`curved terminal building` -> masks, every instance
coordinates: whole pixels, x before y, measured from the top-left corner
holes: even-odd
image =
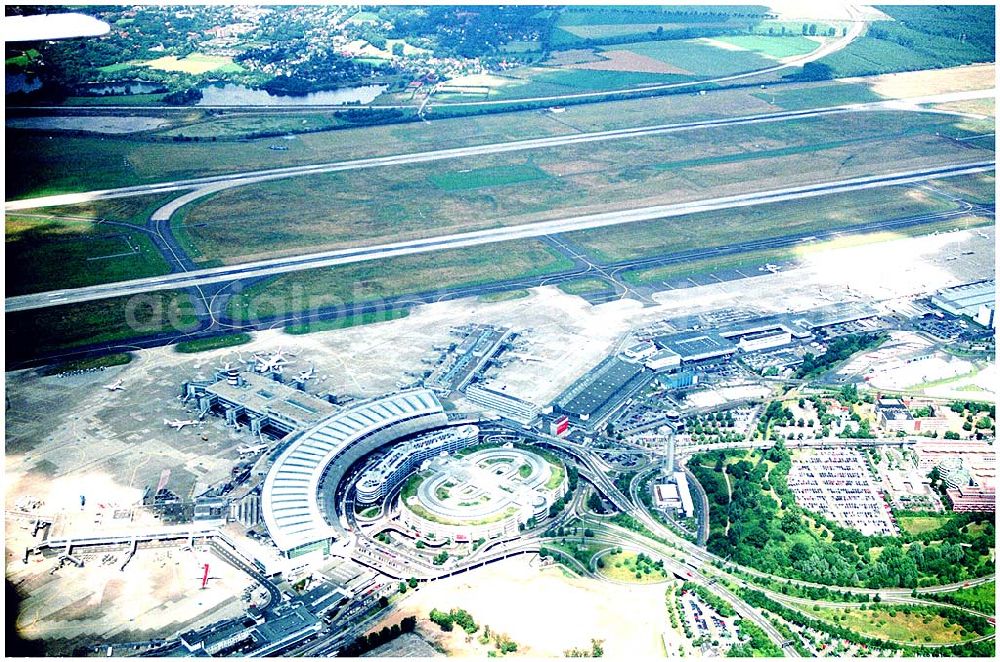
[[[467,424],[424,434],[415,439],[396,445],[372,467],[365,471],[360,477],[356,485],[358,506],[366,506],[379,502],[401,483],[403,479],[426,460],[444,453],[454,453],[476,443],[479,437],[479,427]]]
[[[294,556],[325,547],[342,533],[334,513],[334,494],[348,468],[361,457],[396,439],[448,425],[448,421],[441,404],[430,390],[418,389],[358,403],[332,415],[300,433],[291,436],[288,445],[275,461],[265,479],[262,494],[263,517],[271,539],[285,555]]]

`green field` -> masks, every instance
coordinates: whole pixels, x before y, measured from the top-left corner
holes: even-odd
[[[866,636],[906,643],[955,643],[974,638],[977,634],[971,633],[962,634],[961,625],[950,621],[947,616],[929,608],[920,608],[912,610],[896,607],[869,605],[866,609],[854,608],[821,608],[817,610],[808,610],[810,615],[847,628]],[[982,622],[983,630],[987,630],[985,621]]]
[[[461,191],[480,188],[504,186],[542,179],[550,177],[547,173],[530,164],[519,164],[521,165],[500,166],[449,172],[431,176],[430,181],[439,188],[446,191]]]
[[[117,73],[136,67],[139,63],[135,61],[116,63],[100,67],[98,67],[99,72],[111,74]]]
[[[784,36],[737,35],[714,37],[714,40],[734,45],[761,55],[779,59],[794,56],[807,54],[817,49],[821,44],[802,35]]]
[[[485,303],[493,303],[514,300],[528,297],[531,293],[527,290],[521,289],[512,289],[514,290],[509,290],[486,294],[479,296],[478,300]]]
[[[698,40],[677,40],[675,41],[652,41],[622,45],[622,49],[653,58],[677,67],[701,78],[722,76],[761,69],[774,65],[773,61],[748,51],[731,51],[716,47]]]
[[[584,278],[565,282],[558,284],[559,289],[568,294],[575,295],[581,295],[605,292],[612,289],[612,285],[604,280],[596,278]]]
[[[659,583],[667,580],[670,576],[666,571],[654,567],[650,564],[637,562],[638,556],[635,552],[624,551],[620,553],[613,553],[603,556],[604,567],[598,569],[598,574],[614,581],[639,584],[646,584]]]
[[[592,91],[608,91],[666,83],[682,82],[692,80],[692,76],[677,74],[653,73],[626,71],[608,71],[551,67],[527,67],[511,70],[506,74],[520,80],[489,90],[489,99],[517,99],[550,95],[569,94]],[[446,98],[442,95],[435,94],[435,98]],[[463,100],[456,96],[453,100]]]
[[[60,219],[54,220],[8,214],[5,220],[5,243],[8,275],[6,289],[7,296],[66,288],[79,287],[169,273],[170,268],[147,234],[138,230],[93,223],[89,221]]]
[[[188,120],[179,126],[158,131],[158,136],[210,139],[231,139],[269,135],[276,136],[300,132],[304,129],[314,130],[339,128],[345,126],[344,122],[338,119],[336,114],[311,112],[266,114],[262,113],[236,113],[206,114],[200,115],[196,112],[192,112]],[[296,140],[285,141],[272,136],[264,147],[279,142],[290,151],[299,149],[300,143]]]
[[[584,247],[601,262],[614,262],[698,247],[724,246],[730,244],[734,236],[758,239],[855,226],[872,222],[953,209],[956,205],[949,201],[905,188],[888,187],[883,189],[857,191],[841,194],[833,194],[817,200],[798,200],[694,214],[676,218],[630,224],[626,227],[612,226],[568,234],[573,242]]]
[[[94,343],[122,341],[163,332],[185,333],[194,330],[198,322],[186,291],[169,291],[138,295],[6,314],[7,361],[27,359],[47,352],[66,349]]]
[[[134,106],[159,105],[165,95],[161,93],[151,93],[147,94],[92,96],[70,97],[64,101],[64,105],[69,106],[117,106],[121,105]]]
[[[248,333],[241,332],[186,341],[178,343],[173,348],[179,353],[196,353],[218,349],[242,345],[248,343],[252,340],[252,336]]]
[[[7,149],[19,155],[18,168],[6,170],[7,199],[143,184],[254,169],[297,165],[567,134],[575,130],[598,131],[625,127],[772,112],[772,105],[752,96],[757,88],[711,91],[711,101],[687,94],[571,106],[559,119],[571,126],[553,120],[547,114],[531,111],[471,117],[437,117],[434,122],[354,128],[303,134],[287,144],[289,151],[269,150],[274,138],[246,141],[224,140],[269,131],[280,133],[296,128],[340,124],[332,115],[317,116],[315,110],[275,114],[222,112],[209,114],[195,108],[173,119],[179,125],[146,134],[127,136],[86,136],[7,130]],[[159,136],[177,137],[181,135],[199,138],[195,143],[154,140]],[[805,90],[830,84],[798,84],[793,88]],[[816,105],[828,105],[821,96]],[[447,113],[443,107],[434,112]]]
[[[5,217],[6,256],[8,261],[7,294],[12,295],[98,284],[146,276],[160,275],[169,272],[169,266],[143,230],[149,214],[175,194],[95,201],[72,206],[52,207],[10,214]]]
[[[185,134],[184,128],[169,128],[141,136],[107,136],[47,135],[41,132],[9,130],[6,137],[8,150],[19,155],[19,167],[6,172],[6,194],[9,199],[109,188],[229,173],[246,169],[272,168],[403,153],[567,134],[573,131],[537,112],[435,120],[434,124],[424,123],[378,126],[303,134],[288,143],[289,151],[269,150],[276,138],[247,141],[211,141],[212,135],[237,135],[272,130],[282,133],[297,122],[300,127],[328,121],[317,119],[315,111],[268,117],[255,113],[243,117],[233,113],[222,113],[217,117],[190,109],[191,135],[203,138],[197,142],[152,141],[156,136]]]
[[[821,59],[820,62],[828,65],[837,77],[853,76],[946,67],[977,62],[991,62],[995,60],[993,31],[995,8],[989,5],[959,7],[886,7],[883,11],[897,20],[876,22],[870,26],[866,34],[850,43],[844,48]]]
[[[316,332],[347,328],[355,326],[373,324],[407,317],[410,313],[409,309],[393,309],[389,310],[371,313],[364,313],[360,315],[352,315],[330,320],[313,321],[300,324],[289,325],[285,327],[285,332],[292,335],[301,335]]]
[[[991,581],[975,586],[961,589],[955,592],[947,594],[949,601],[955,604],[979,611],[983,613],[994,614],[996,610],[996,587],[995,582]]]
[[[81,359],[48,366],[42,370],[42,374],[47,375],[53,375],[83,370],[87,370],[113,367],[129,364],[134,356],[130,353],[116,353],[114,354],[108,354],[95,358]]]
[[[768,91],[753,94],[757,98],[776,105],[786,110],[798,110],[849,104],[874,102],[884,100],[881,96],[873,92],[866,86],[859,84],[836,83],[812,87],[794,89],[780,88],[773,88]]]
[[[946,195],[958,196],[974,204],[991,204],[995,203],[996,183],[995,175],[990,173],[949,178],[940,180],[931,180],[925,183]]]
[[[440,289],[450,286],[465,286],[561,271],[573,266],[571,262],[537,240],[521,240],[504,243],[405,256],[283,275],[268,283],[251,287],[234,297],[228,310],[230,317],[239,320],[250,320],[354,303],[377,302],[389,297]]]
[[[175,233],[195,259],[237,262],[275,254],[275,246],[286,253],[374,244],[535,222],[584,214],[663,204],[882,172],[888,160],[898,168],[925,166],[951,157],[958,161],[977,158],[977,150],[943,137],[952,128],[953,118],[935,115],[854,113],[845,116],[814,118],[778,123],[713,128],[708,142],[703,131],[637,137],[605,142],[566,145],[531,151],[380,168],[376,178],[368,171],[349,171],[279,180],[226,190],[191,205],[174,218]],[[698,233],[664,237],[697,246],[702,232],[713,233],[717,228],[698,228]],[[540,171],[550,175],[522,185],[484,186],[537,176]],[[811,168],[801,168],[801,154],[810,153]],[[242,237],[234,251],[232,236]]]
[[[925,516],[915,515],[898,515],[897,522],[903,530],[911,534],[918,534],[935,530],[947,523],[951,518],[946,516],[932,515]]]

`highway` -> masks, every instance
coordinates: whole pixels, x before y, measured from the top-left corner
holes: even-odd
[[[926,96],[903,100],[892,100],[725,118],[711,120],[655,125],[479,145],[335,162],[250,171],[93,191],[45,196],[4,202],[7,212],[104,200],[184,191],[188,193],[164,205],[153,213],[152,221],[167,220],[180,207],[202,197],[235,187],[293,177],[436,161],[555,147],[559,146],[657,135],[727,126],[769,123],[865,111],[909,111],[934,112],[918,105],[995,97],[995,89]]]
[[[371,246],[336,250],[165,275],[73,289],[66,289],[6,298],[7,313],[156,291],[194,287],[239,280],[414,254],[494,243],[686,215],[710,211],[816,197],[859,190],[894,186],[995,170],[995,160],[963,164],[939,166],[872,176],[859,177],[823,183],[720,197],[696,201],[587,215]]]

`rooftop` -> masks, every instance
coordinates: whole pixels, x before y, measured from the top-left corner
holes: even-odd
[[[556,405],[565,412],[580,415],[591,415],[603,406],[622,388],[643,371],[643,366],[621,360],[615,357],[610,357],[572,384],[556,401]]]
[[[445,416],[441,405],[431,390],[421,389],[398,393],[374,400],[360,403],[330,416],[297,436],[277,459],[266,476],[262,495],[264,519],[271,538],[280,549],[286,551],[298,546],[335,536],[335,530],[326,522],[317,502],[317,492],[321,478],[328,465],[342,452],[360,440],[403,421],[434,414]]]
[[[243,383],[239,385],[232,385],[224,379],[206,387],[206,391],[214,394],[227,401],[239,404],[251,411],[263,414],[274,414],[289,421],[296,427],[306,427],[337,411],[338,407],[319,397],[288,386],[263,375],[251,372],[241,372],[240,376]]]
[[[688,331],[680,333],[656,337],[655,341],[658,347],[672,350],[681,356],[682,360],[689,361],[734,353],[737,346],[714,331]]]

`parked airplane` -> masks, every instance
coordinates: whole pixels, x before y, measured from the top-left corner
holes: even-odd
[[[256,370],[261,373],[276,372],[280,372],[282,367],[289,362],[283,355],[283,351],[279,350],[269,355],[254,355],[257,361]]]
[[[164,424],[168,426],[172,427],[177,430],[180,430],[184,427],[190,425],[194,425],[199,422],[196,420],[188,420],[184,421],[177,419],[171,421],[167,419],[164,419]]]
[[[246,445],[238,447],[237,450],[241,458],[256,455],[264,452],[269,448],[267,443],[257,445],[247,446]]]
[[[123,384],[125,380],[121,379],[111,384],[104,385],[104,388],[110,391],[124,390]]]
[[[309,370],[300,372],[297,378],[299,382],[300,381],[305,381],[314,377],[315,375],[315,366],[311,363]]]

